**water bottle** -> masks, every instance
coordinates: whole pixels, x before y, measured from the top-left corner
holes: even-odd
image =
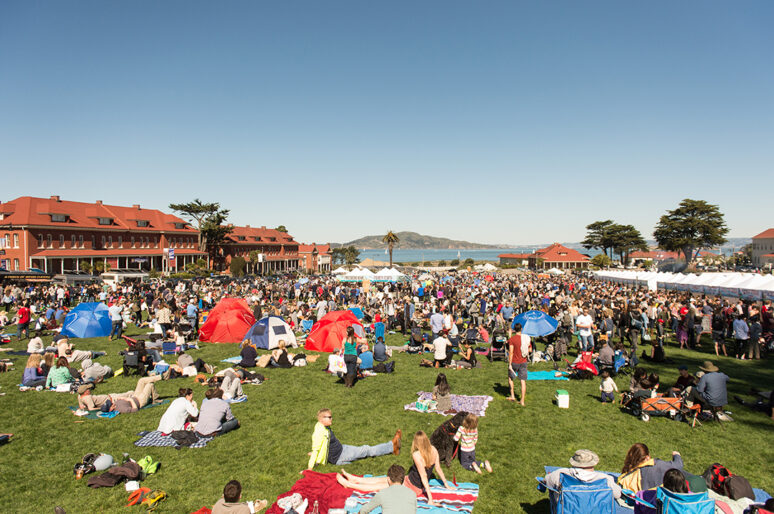
[[[314,503],[313,508],[311,512],[311,514],[320,514],[319,511],[319,502],[316,500]]]

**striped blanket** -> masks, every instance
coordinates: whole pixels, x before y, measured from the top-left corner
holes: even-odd
[[[463,411],[475,414],[478,416],[484,416],[489,403],[494,399],[490,396],[468,396],[451,394],[451,403],[452,409],[456,412],[428,411],[421,411],[416,406],[416,402],[404,405],[404,410],[411,410],[419,412],[432,412],[445,415],[453,415],[454,413]],[[418,401],[427,400],[432,399],[432,392],[418,392]]]
[[[472,513],[474,504],[478,497],[479,491],[478,485],[473,483],[459,483],[457,489],[446,489],[441,487],[441,483],[433,478],[430,482],[430,488],[434,501],[441,506],[435,507],[428,505],[426,496],[418,497],[417,512],[424,514],[467,513]],[[365,504],[369,502],[375,493],[367,493],[355,491],[348,501],[349,505],[354,499],[358,504],[347,508],[347,514],[358,513]],[[380,507],[371,512],[378,513],[382,512]]]

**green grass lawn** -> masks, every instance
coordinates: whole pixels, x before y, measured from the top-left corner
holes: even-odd
[[[390,456],[356,462],[348,467],[349,472],[381,474],[395,461],[408,468],[411,463],[408,447],[412,433],[420,429],[430,433],[445,419],[438,415],[403,411],[403,405],[416,399],[416,391],[432,389],[437,370],[418,367],[419,357],[399,353],[395,373],[361,380],[354,389],[347,389],[337,379],[321,371],[326,356],[305,368],[261,370],[268,380],[260,386],[245,386],[248,401],[231,407],[242,428],[212,441],[205,449],[135,448],[136,432],[155,429],[165,407],[152,408],[106,420],[80,420],[67,409],[78,402],[71,394],[17,390],[26,357],[15,356],[16,371],[0,375],[2,415],[0,431],[15,433],[11,442],[0,448],[0,512],[52,512],[55,505],[63,505],[69,513],[124,512],[127,495],[123,487],[91,490],[85,480],[75,481],[71,468],[87,452],[106,452],[119,460],[125,451],[137,460],[147,454],[162,462],[162,469],[143,483],[146,487],[164,489],[170,497],[157,509],[161,512],[189,513],[205,505],[210,507],[220,496],[227,480],[241,480],[244,499],[267,498],[270,502],[289,489],[305,467],[317,409],[328,406],[333,410],[335,434],[346,444],[373,444],[390,440],[397,428],[403,429],[405,450],[397,457]],[[672,449],[681,451],[688,470],[698,474],[715,461],[748,478],[753,485],[774,492],[772,421],[761,414],[731,403],[735,423],[709,423],[697,428],[661,417],[646,423],[598,400],[598,382],[529,382],[526,408],[507,401],[506,363],[484,361],[481,370],[446,370],[453,393],[494,396],[481,423],[477,455],[493,462],[494,474],[480,476],[462,469],[457,461],[446,472],[449,478],[481,484],[476,513],[548,512],[546,496],[536,491],[534,477],[543,475],[543,465],[564,465],[577,448],[590,448],[600,455],[599,469],[620,471],[626,451],[633,442],[645,442],[655,457],[669,459]],[[648,367],[661,375],[663,385],[674,383],[680,363],[688,365],[693,372],[701,361],[711,358],[732,378],[729,394],[745,394],[751,385],[769,389],[774,383],[771,361],[743,362],[699,352],[677,351],[673,345],[666,350],[673,363]],[[77,348],[108,351],[108,356],[98,359],[117,369],[121,366],[120,343],[103,338],[77,341]],[[222,369],[221,359],[238,354],[237,344],[206,344],[193,354]],[[161,396],[175,397],[178,387],[192,386],[199,406],[206,389],[185,378],[157,383]],[[136,379],[120,376],[98,386],[99,393],[133,390]],[[552,402],[557,387],[570,390],[570,410],[558,409]],[[387,344],[403,344],[401,335],[390,335]],[[617,378],[619,389],[626,389],[628,377]],[[529,369],[550,369],[548,364],[540,364]],[[319,471],[334,472],[334,466],[323,466]],[[27,348],[13,340],[12,348]]]

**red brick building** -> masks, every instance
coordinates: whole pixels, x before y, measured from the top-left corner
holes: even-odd
[[[549,269],[553,268],[564,269],[588,269],[590,258],[586,255],[581,253],[576,250],[568,248],[558,243],[555,243],[547,247],[537,250],[533,253],[525,254],[500,254],[499,256],[501,265],[508,264],[522,264],[526,261],[527,265],[531,268],[536,269]]]
[[[327,273],[331,271],[331,257],[329,244],[321,245],[313,243],[309,245],[303,244],[299,244],[299,261],[298,265],[299,269],[304,270],[309,273]]]
[[[232,233],[227,236],[227,241],[220,249],[227,266],[231,261],[232,257],[241,256],[247,261],[247,272],[258,274],[292,271],[297,269],[299,261],[299,244],[287,233],[264,227],[254,227],[247,226],[234,226]],[[257,252],[255,262],[251,257],[251,252]]]
[[[41,198],[24,196],[0,205],[0,268],[23,271],[35,268],[51,273],[80,270],[81,262],[86,261],[92,266],[99,261],[113,269],[119,268],[150,269],[163,270],[165,263],[165,250],[172,249],[174,257],[168,260],[170,270],[182,269],[187,264],[207,256],[197,248],[198,232],[179,217],[153,209],[143,209],[138,204],[130,207],[106,205],[99,201],[92,203],[65,201],[56,196]]]

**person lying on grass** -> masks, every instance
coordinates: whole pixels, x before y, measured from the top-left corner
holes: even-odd
[[[92,394],[95,386],[92,382],[79,386],[78,391],[78,409],[91,411],[96,410],[102,410],[104,405],[105,411],[108,411],[114,402],[120,398],[127,398],[133,394],[133,390],[123,393],[117,393],[102,395],[98,395]]]
[[[212,509],[212,514],[249,514],[258,513],[264,510],[268,504],[267,500],[257,500],[250,502],[238,502],[241,498],[242,487],[240,482],[236,480],[230,480],[224,488],[223,497],[219,499]]]
[[[434,478],[433,471],[437,472],[445,488],[449,489],[453,488],[446,479],[440,464],[439,454],[436,448],[432,446],[428,437],[424,431],[417,431],[414,436],[411,449],[413,463],[402,484],[412,490],[416,496],[426,495],[430,506],[439,506],[433,499],[428,480]],[[389,477],[362,477],[350,474],[343,470],[337,476],[338,483],[345,487],[368,492],[380,491],[391,486]]]
[[[391,441],[372,446],[365,445],[359,446],[343,445],[336,437],[331,429],[332,419],[332,413],[330,409],[325,408],[318,411],[317,420],[312,437],[312,451],[308,453],[309,457],[307,469],[311,470],[317,464],[329,463],[336,465],[345,465],[364,458],[381,456],[390,454],[399,455],[401,443],[402,430],[397,430]]]

